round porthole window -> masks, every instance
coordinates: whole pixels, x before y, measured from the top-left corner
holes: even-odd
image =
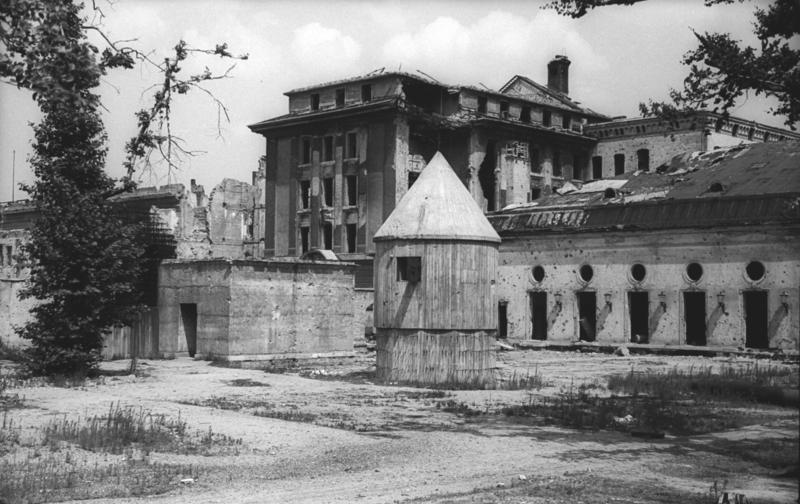
[[[580,267],[579,272],[579,277],[581,281],[585,283],[589,283],[592,279],[594,274],[593,269],[590,265],[585,264]]]
[[[636,263],[631,266],[630,273],[632,280],[637,283],[641,283],[645,279],[646,275],[646,269],[644,265],[640,263]]]
[[[764,277],[766,272],[764,264],[759,261],[752,261],[746,265],[745,272],[748,280],[755,282],[761,281]]]
[[[540,283],[544,280],[545,276],[545,271],[542,265],[538,265],[533,267],[531,273],[531,277],[535,283]]]
[[[686,270],[686,277],[692,282],[698,282],[703,276],[703,268],[700,264],[696,262],[692,262],[687,265]]]

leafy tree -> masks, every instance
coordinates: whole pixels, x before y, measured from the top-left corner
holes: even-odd
[[[213,76],[210,71],[183,79],[178,78],[179,65],[191,50],[182,41],[175,47],[176,55],[157,65],[132,47],[122,47],[106,38],[97,27],[85,24],[81,5],[68,0],[5,0],[0,7],[0,79],[31,91],[42,113],[42,122],[34,127],[33,153],[30,160],[36,180],[26,188],[39,214],[23,252],[31,259],[31,281],[21,295],[41,300],[32,310],[33,320],[17,332],[32,343],[27,351],[29,369],[40,374],[86,374],[98,365],[103,338],[112,326],[130,324],[138,312],[141,293],[137,286],[143,271],[145,243],[142,224],[120,215],[108,197],[134,188],[133,178],[138,162],[149,160],[149,151],[162,151],[170,166],[174,165],[173,145],[177,145],[169,132],[169,113],[172,93],[182,94],[206,80],[227,76]],[[137,112],[138,133],[127,145],[126,176],[117,182],[104,172],[107,136],[99,113],[101,102],[96,90],[102,75],[112,68],[132,68],[137,60],[153,63],[165,75],[150,110]],[[109,45],[102,52],[87,40],[87,30],[98,30]],[[204,53],[231,57],[224,44]]]
[[[726,115],[740,97],[749,92],[775,98],[779,104],[770,111],[775,115],[784,116],[786,125],[793,129],[800,118],[800,50],[795,40],[800,33],[800,3],[796,0],[775,0],[765,8],[755,7],[754,31],[760,43],[760,48],[744,46],[729,34],[693,32],[699,43],[698,48],[685,54],[682,62],[689,67],[689,73],[684,82],[683,89],[670,91],[671,103],[653,102],[639,105],[643,115],[671,116],[691,113],[697,110],[709,110]],[[612,5],[631,5],[645,0],[554,0],[547,5],[562,14],[577,18],[585,15],[593,8]],[[704,0],[705,5],[726,4],[744,0]]]

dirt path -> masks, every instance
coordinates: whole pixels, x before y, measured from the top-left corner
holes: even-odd
[[[259,371],[222,368],[203,362],[181,359],[169,361],[149,361],[142,366],[145,377],[108,376],[79,388],[31,387],[17,390],[29,407],[13,411],[27,435],[34,436],[37,428],[60,415],[85,416],[106,411],[112,401],[186,419],[189,428],[242,439],[240,453],[206,457],[153,452],[150,462],[191,464],[200,468],[200,478],[191,484],[178,484],[167,494],[142,499],[164,503],[295,502],[447,502],[563,502],[569,502],[568,485],[594,484],[599,492],[620,497],[618,502],[653,502],[641,490],[656,488],[668,493],[707,494],[710,484],[727,480],[727,489],[740,491],[756,502],[793,502],[799,497],[797,480],[786,479],[725,449],[730,443],[798,442],[798,411],[773,411],[766,425],[694,437],[646,441],[615,432],[590,432],[524,425],[494,414],[469,417],[445,411],[442,404],[459,402],[490,410],[497,404],[523,403],[528,397],[528,391],[466,391],[442,392],[374,385],[347,372],[364,369],[365,362],[354,363],[352,370],[338,369],[347,380],[305,378],[296,374],[267,374]],[[640,357],[620,358],[550,352],[515,352],[502,356],[507,365],[536,370],[549,383],[540,394],[580,381],[592,381],[613,373],[627,372],[632,366],[664,369],[672,366],[717,365],[722,361],[702,358]],[[140,498],[98,500],[94,502],[140,502]],[[108,367],[122,369],[127,363],[119,362]]]

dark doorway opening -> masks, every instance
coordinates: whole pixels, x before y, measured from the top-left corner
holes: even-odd
[[[506,339],[507,337],[508,318],[507,317],[507,307],[508,303],[504,301],[498,302],[498,338],[502,339]]]
[[[764,349],[769,347],[768,326],[768,299],[766,291],[744,291],[744,304],[746,335],[746,347]]]
[[[535,340],[546,340],[547,338],[548,323],[547,318],[547,293],[543,292],[530,292],[530,302],[532,326],[532,333],[531,338]]]
[[[596,335],[596,326],[597,304],[595,292],[578,292],[577,294],[579,317],[579,339],[582,341],[595,341]]]
[[[686,343],[690,345],[702,346],[706,345],[706,297],[705,292],[699,291],[684,292],[684,314],[686,333]]]
[[[478,176],[483,195],[487,202],[486,210],[491,211],[495,210],[495,167],[496,163],[495,148],[495,143],[492,141],[488,141],[487,144],[485,157],[479,169]]]
[[[186,340],[188,352],[190,357],[194,357],[196,352],[197,332],[197,304],[184,304],[180,304],[181,321],[182,331]]]
[[[637,291],[628,293],[631,342],[636,343],[649,343],[649,296],[648,292],[641,292]]]

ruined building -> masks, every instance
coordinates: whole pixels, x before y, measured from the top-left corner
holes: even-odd
[[[546,86],[518,74],[497,91],[470,86],[450,86],[422,76],[398,72],[375,72],[359,77],[288,91],[289,113],[251,125],[250,129],[266,138],[264,252],[267,257],[300,256],[311,248],[331,249],[341,258],[359,263],[358,287],[371,287],[372,237],[436,151],[442,151],[480,207],[487,212],[539,200],[566,184],[595,180],[638,171],[651,171],[686,151],[707,151],[721,145],[800,138],[793,133],[734,118],[725,119],[709,112],[668,123],[654,119],[614,120],[569,98],[569,59],[559,55],[548,64],[548,82]]]

